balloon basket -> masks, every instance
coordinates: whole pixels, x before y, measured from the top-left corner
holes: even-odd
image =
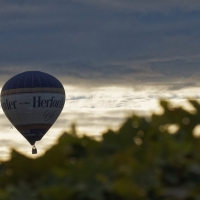
[[[37,154],[37,150],[34,144],[32,147],[32,154]]]

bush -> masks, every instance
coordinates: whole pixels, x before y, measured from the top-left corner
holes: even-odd
[[[127,119],[120,129],[116,132],[109,130],[103,135],[101,141],[97,141],[87,136],[77,138],[76,134],[69,134],[65,133],[59,138],[58,143],[45,153],[45,155],[36,159],[30,159],[13,150],[9,161],[2,162],[0,166],[0,199],[5,200],[25,199],[30,200],[113,200],[130,200],[134,199],[141,200],[195,200],[200,199],[200,141],[198,137],[194,135],[194,129],[200,122],[200,105],[194,100],[188,101],[195,107],[196,113],[192,114],[179,107],[171,109],[167,101],[161,101],[160,103],[164,110],[162,115],[152,115],[151,120],[141,117],[135,115]]]

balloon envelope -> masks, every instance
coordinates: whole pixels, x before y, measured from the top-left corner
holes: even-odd
[[[28,140],[31,145],[34,145],[36,141],[40,140],[45,134],[57,119],[63,108],[65,101],[65,92],[63,86],[58,79],[46,73],[37,71],[28,71],[19,74],[13,77],[6,82],[2,89],[1,94],[1,105],[4,112],[7,117],[10,121],[23,136]]]

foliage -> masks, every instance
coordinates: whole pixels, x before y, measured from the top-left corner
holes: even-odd
[[[153,114],[150,120],[144,117],[140,117],[135,115],[127,119],[120,129],[116,132],[109,130],[103,135],[101,141],[97,141],[87,136],[77,138],[76,134],[69,134],[65,133],[59,138],[58,143],[45,153],[45,155],[36,159],[31,159],[13,150],[10,160],[0,164],[0,200],[13,200],[17,199],[38,200],[109,200],[130,200],[134,199],[141,200],[196,200],[200,199],[200,139],[194,135],[194,129],[200,122],[200,105],[195,100],[190,100],[190,102],[196,110],[196,113],[191,113],[181,108],[172,108],[167,101],[161,101],[160,103],[164,110],[164,114],[160,115]],[[175,133],[170,130],[172,127],[176,128]]]

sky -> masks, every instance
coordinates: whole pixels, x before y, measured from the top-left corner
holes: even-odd
[[[98,137],[109,128],[116,129],[123,123],[125,118],[134,112],[143,115],[148,115],[150,111],[161,112],[157,99],[166,98],[178,104],[182,103],[186,106],[185,99],[189,97],[199,99],[200,69],[200,2],[196,0],[161,0],[84,0],[45,0],[41,1],[19,0],[0,0],[0,88],[11,77],[24,71],[37,70],[45,72],[55,76],[63,83],[66,93],[66,99],[65,106],[61,115],[52,128],[38,144],[39,156],[54,144],[64,130],[69,130],[72,124],[76,123],[79,134],[86,134],[94,137]],[[30,146],[20,134],[14,129],[10,129],[11,125],[4,115],[1,108],[0,115],[1,122],[0,131],[0,159],[7,159],[11,148],[15,148],[21,152],[30,156],[31,152]]]

